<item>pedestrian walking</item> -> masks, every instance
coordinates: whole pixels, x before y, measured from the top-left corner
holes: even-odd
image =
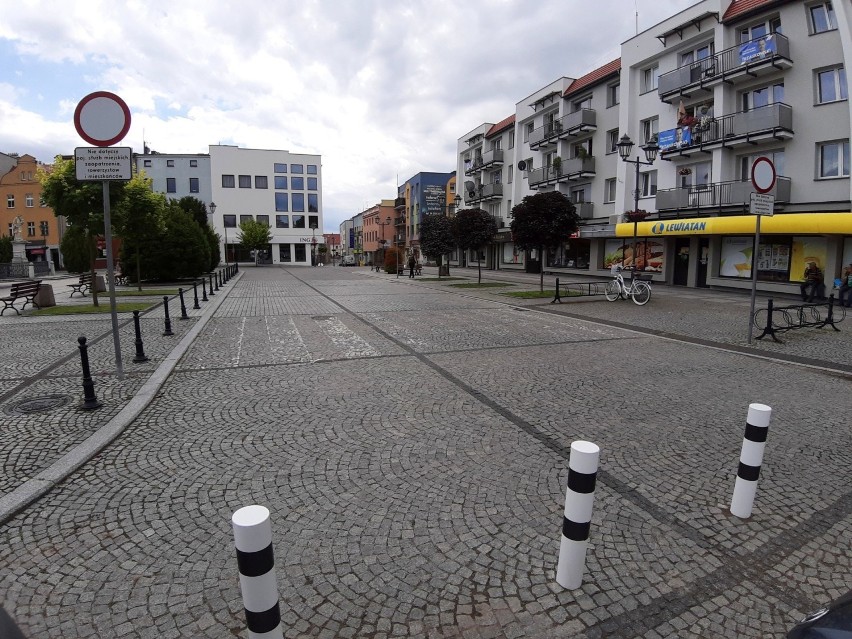
[[[409,278],[414,278],[414,274],[416,265],[416,260],[413,254],[409,258],[408,262],[409,272]]]
[[[803,275],[805,281],[800,285],[802,300],[806,302],[813,302],[819,294],[819,290],[823,280],[823,274],[814,261],[809,261]]]
[[[843,269],[841,274],[838,298],[839,303],[841,306],[852,307],[852,262]]]

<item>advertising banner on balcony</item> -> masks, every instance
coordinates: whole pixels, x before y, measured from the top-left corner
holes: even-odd
[[[739,50],[740,64],[741,64],[773,54],[777,52],[776,44],[776,40],[772,34],[745,43],[740,46]]]
[[[658,144],[660,151],[664,151],[688,146],[692,144],[691,131],[689,127],[676,127],[678,128],[662,131],[658,133]]]

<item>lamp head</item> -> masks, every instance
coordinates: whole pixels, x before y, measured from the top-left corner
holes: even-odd
[[[217,206],[215,203],[216,202],[211,202],[208,207],[210,211],[211,214],[215,214],[215,213]]]
[[[643,148],[646,158],[649,163],[652,163],[656,160],[659,149],[659,147],[655,139],[651,139]]]
[[[630,155],[632,151],[634,144],[627,134],[624,134],[616,145],[619,154],[622,160],[626,160]]]

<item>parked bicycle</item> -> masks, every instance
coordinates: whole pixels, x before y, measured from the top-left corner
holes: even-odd
[[[606,285],[605,296],[608,301],[614,301],[620,298],[623,299],[631,298],[636,305],[644,305],[651,299],[651,286],[647,281],[639,280],[634,276],[628,285],[621,274],[622,268],[619,266],[613,266],[611,270],[614,279]]]

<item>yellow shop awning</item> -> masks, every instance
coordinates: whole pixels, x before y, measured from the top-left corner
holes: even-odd
[[[753,235],[756,231],[756,216],[746,215],[742,216],[697,218],[640,222],[636,226],[635,233],[642,237],[665,236],[704,235]],[[852,235],[852,212],[841,213],[813,213],[779,214],[769,217],[765,215],[761,221],[761,234],[829,234]],[[616,224],[616,237],[632,237],[634,233],[634,223],[627,222]]]

